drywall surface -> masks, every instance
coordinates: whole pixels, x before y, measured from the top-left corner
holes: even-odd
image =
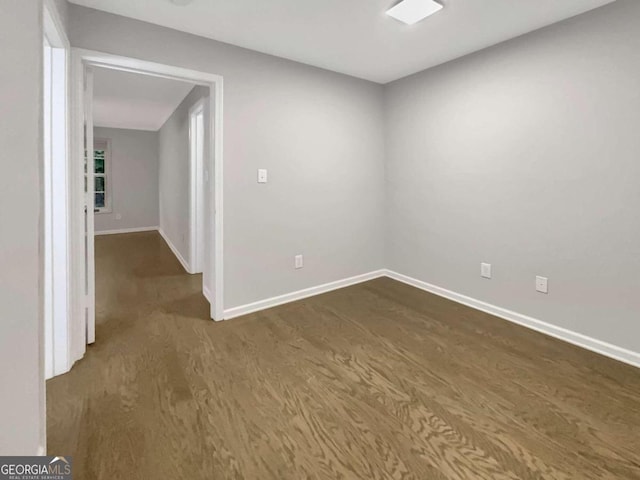
[[[383,88],[379,85],[157,26],[77,6],[70,5],[70,39],[74,46],[128,56],[218,74],[224,76],[224,306],[229,308],[372,271],[382,269],[384,181]],[[256,177],[257,168],[268,168],[269,184],[257,184]],[[295,254],[304,254],[306,266],[298,271],[293,268]]]
[[[100,213],[95,215],[95,232],[103,231],[150,227],[155,227],[159,225],[158,207],[159,203],[158,186],[159,159],[158,150],[158,132],[97,127],[94,130],[94,139],[109,139],[111,148],[111,166],[107,182],[111,182],[111,213]],[[120,215],[121,219],[116,218]]]
[[[159,132],[160,184],[160,226],[164,233],[186,261],[190,259],[190,169],[189,146],[189,109],[201,99],[209,97],[209,87],[196,86],[190,92],[163,125]],[[208,118],[208,110],[204,116]]]
[[[62,23],[62,27],[66,30],[68,30],[69,22],[69,10],[68,12],[69,6],[67,0],[53,0],[53,3],[57,11],[59,18]]]
[[[0,148],[2,155],[2,174],[0,178],[0,223],[2,227],[0,238],[0,360],[0,455],[35,455],[44,447],[45,435],[44,406],[43,317],[42,283],[43,277],[43,252],[40,240],[43,234],[42,208],[43,200],[41,192],[43,147],[42,142],[42,1],[3,0],[0,4],[0,62],[4,66],[0,72]]]
[[[388,269],[640,353],[640,221],[640,87],[640,1],[619,0],[613,4],[386,86]],[[535,292],[535,275],[549,277],[549,295]],[[480,278],[480,262],[493,264],[493,280]]]

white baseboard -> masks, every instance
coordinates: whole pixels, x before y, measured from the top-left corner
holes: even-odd
[[[214,300],[215,300],[214,296],[210,290],[205,286],[203,284],[203,295],[209,303],[210,304],[211,312],[215,312],[216,310]],[[217,321],[222,321],[225,319],[223,318],[213,318],[213,316],[212,315],[212,320]]]
[[[349,286],[385,276],[385,270],[380,270],[332,282],[274,297],[224,310],[224,319],[226,320],[262,310],[313,296]]]
[[[206,286],[203,286],[203,294],[209,303],[212,303],[212,300],[213,296],[212,296],[210,291],[209,290]]]
[[[393,271],[387,270],[385,275],[393,279],[470,307],[490,314],[539,332],[611,358],[640,368],[640,353],[631,351],[555,325],[475,299],[404,275]]]
[[[173,253],[179,261],[187,273],[189,273],[190,269],[189,265],[172,242],[171,241],[162,229],[163,228],[157,228],[160,234]]]
[[[153,226],[149,227],[141,227],[121,229],[111,230],[95,231],[94,234],[95,236],[106,235],[133,233],[141,232],[154,231],[158,230],[160,228],[157,226]]]
[[[446,289],[390,270],[383,269],[317,286],[239,306],[224,310],[224,320],[230,319],[335,290],[385,276],[401,282],[517,324],[575,345],[631,365],[640,368],[640,353],[629,350],[558,326],[461,294]],[[190,272],[189,265],[161,228],[157,227],[148,227],[144,229],[131,229],[96,232],[96,235],[101,235],[142,231],[158,230],[160,234],[181,264],[186,272]],[[207,289],[203,289],[204,296],[211,303],[212,295]]]

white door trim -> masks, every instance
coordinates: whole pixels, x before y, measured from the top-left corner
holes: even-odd
[[[53,270],[49,277],[52,283],[44,288],[49,288],[52,296],[51,309],[48,315],[42,310],[39,339],[41,383],[39,409],[38,415],[40,419],[38,454],[43,456],[46,452],[46,374],[58,375],[66,372],[70,368],[69,321],[71,314],[69,298],[70,290],[69,238],[70,233],[68,172],[70,147],[69,127],[70,71],[70,46],[63,24],[53,0],[44,0],[42,7],[42,29],[43,36],[51,48],[52,68],[50,72],[52,79],[50,105],[51,122],[48,126],[51,134],[48,145],[41,144],[41,154],[47,147],[56,161],[56,165],[47,181],[51,181],[50,198],[41,198],[41,207],[43,212],[48,208],[56,224],[49,236],[42,239],[43,244],[49,243],[52,257],[44,259]],[[45,355],[52,363],[52,367],[45,371]],[[45,343],[45,329],[49,329],[49,344]],[[45,269],[44,263],[41,267],[43,274]],[[41,80],[44,85],[44,71]],[[42,303],[45,296],[41,294]],[[46,306],[41,303],[41,309]],[[50,324],[44,325],[47,320]]]
[[[94,241],[95,183],[94,164],[95,147],[93,125],[93,69],[87,64],[84,69],[83,107],[84,109],[83,122],[86,126],[85,140],[86,144],[86,172],[82,172],[86,178],[86,190],[84,204],[86,210],[85,219],[86,223],[83,233],[84,244],[86,249],[85,274],[85,285],[83,315],[85,320],[86,344],[91,344],[95,342],[95,256]]]
[[[189,157],[190,179],[189,184],[190,206],[189,239],[190,244],[188,273],[203,273],[204,249],[204,201],[202,193],[205,186],[203,158],[199,158],[198,149],[200,145],[204,146],[205,133],[204,129],[205,99],[201,98],[188,111],[189,125]],[[203,126],[201,138],[197,135],[198,131],[197,118],[202,113]],[[204,156],[204,149],[201,154]]]
[[[213,292],[211,307],[211,317],[215,320],[222,320],[224,311],[223,298],[224,286],[223,277],[223,77],[219,75],[89,50],[73,48],[72,55],[73,79],[72,77],[73,107],[72,140],[74,145],[71,161],[71,178],[73,190],[71,200],[73,214],[71,219],[74,236],[72,247],[73,257],[72,282],[74,313],[70,334],[74,348],[72,362],[82,357],[86,349],[86,343],[80,340],[87,332],[82,324],[81,314],[83,299],[79,294],[84,283],[84,276],[82,272],[84,249],[78,242],[82,228],[80,221],[83,189],[83,122],[82,115],[84,107],[83,88],[83,76],[86,68],[98,67],[143,74],[172,79],[186,81],[209,87],[213,106],[209,111],[208,125],[210,142],[205,157],[208,171],[213,173],[213,189],[208,188],[206,201],[210,212],[214,212],[213,221],[207,220],[208,238],[214,239],[214,248],[213,255],[209,255],[209,264],[204,267],[214,274],[208,275],[209,284],[203,286],[208,293]]]
[[[45,300],[44,319],[45,342],[44,346],[45,370],[45,377],[49,378],[67,372],[70,367],[68,337],[68,327],[70,314],[69,289],[70,276],[69,255],[69,236],[70,232],[69,211],[68,159],[69,155],[69,89],[70,45],[63,26],[52,0],[45,0],[43,4],[43,37],[48,46],[44,77],[49,80],[42,86],[46,89],[43,126],[47,129],[44,133],[45,151],[44,180],[45,184],[43,206],[45,214],[45,236],[43,240],[46,265],[43,270],[47,276],[44,282],[44,296]]]

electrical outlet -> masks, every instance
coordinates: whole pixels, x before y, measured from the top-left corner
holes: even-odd
[[[303,255],[300,254],[295,256],[295,269],[299,269],[303,268],[304,264],[303,259]]]
[[[541,293],[548,294],[548,278],[539,276],[537,276],[536,279],[536,291],[540,292]]]
[[[481,263],[481,276],[482,278],[491,279],[492,277],[492,268],[491,264],[485,263]]]
[[[267,169],[258,169],[258,173],[257,178],[258,183],[267,183],[268,179]]]

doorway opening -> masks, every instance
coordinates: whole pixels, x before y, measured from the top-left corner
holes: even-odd
[[[73,121],[73,157],[71,162],[72,202],[75,214],[72,218],[73,241],[73,273],[75,280],[72,298],[75,312],[73,329],[74,350],[82,356],[87,344],[97,340],[95,336],[95,256],[94,235],[96,230],[93,215],[96,210],[115,215],[114,205],[115,195],[109,198],[109,176],[104,162],[98,172],[96,162],[105,161],[108,149],[112,159],[116,151],[115,141],[105,143],[104,135],[94,135],[94,101],[93,90],[95,73],[98,69],[188,83],[210,91],[209,100],[194,104],[188,113],[189,140],[187,146],[189,164],[184,174],[189,186],[187,198],[191,208],[189,214],[185,216],[187,221],[185,238],[189,255],[182,255],[179,248],[173,248],[181,239],[163,231],[162,211],[168,207],[160,201],[160,232],[189,273],[203,273],[202,292],[209,302],[210,317],[215,320],[223,320],[222,195],[222,78],[216,75],[97,52],[73,49],[74,116]],[[100,139],[108,147],[95,149]]]
[[[136,270],[141,278],[148,278],[149,264],[155,258],[157,262],[153,271],[175,276],[182,292],[194,293],[194,286],[202,295],[206,248],[205,227],[207,206],[205,200],[208,183],[208,174],[204,156],[209,147],[206,127],[211,93],[208,87],[189,82],[94,66],[91,70],[92,86],[93,162],[95,257],[96,324],[103,324],[108,320],[118,318],[119,302],[113,302],[113,297],[127,297],[126,291],[117,292],[120,286],[131,289]],[[198,274],[192,278],[178,281],[177,276],[183,273]],[[129,277],[116,264],[127,257],[126,267]],[[160,254],[155,247],[166,243],[165,254]],[[193,303],[203,303],[195,297]]]

